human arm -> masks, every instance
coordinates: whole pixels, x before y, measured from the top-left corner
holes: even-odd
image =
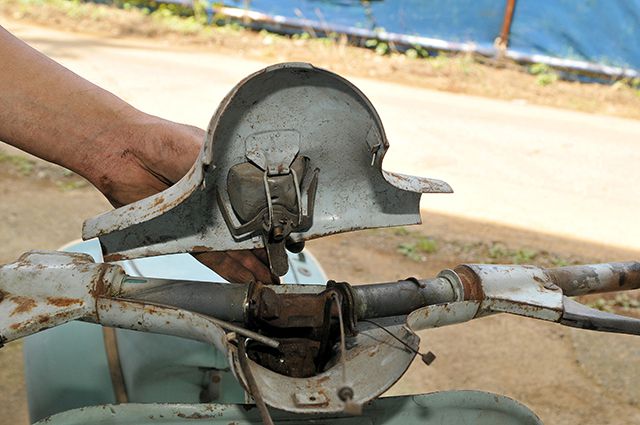
[[[169,121],[141,112],[118,97],[80,77],[22,42],[0,27],[0,140],[48,161],[56,163],[83,176],[104,194],[114,206],[125,205],[166,189],[186,174],[198,155],[205,134],[201,129]],[[229,280],[239,282],[255,280],[269,282],[273,280],[263,252],[231,251],[198,254],[197,258]]]

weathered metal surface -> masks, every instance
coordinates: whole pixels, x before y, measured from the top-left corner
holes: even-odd
[[[551,321],[558,321],[563,313],[562,294],[561,289],[557,287],[543,269],[531,266],[470,264],[456,267],[456,272],[465,276],[466,286],[470,287],[471,293],[482,295],[479,314],[502,312]]]
[[[355,302],[356,314],[358,318],[372,318],[393,316],[407,314],[414,310],[427,305],[449,302],[458,300],[457,290],[450,280],[443,277],[425,280],[409,279],[396,282],[353,286],[353,291]]]
[[[115,265],[97,264],[87,255],[70,253],[33,251],[22,255],[17,261],[0,267],[0,340],[11,341],[57,325],[81,318],[95,318],[95,297],[109,293],[125,276],[121,268]]]
[[[556,285],[562,289],[565,296],[574,296],[595,293],[600,293],[636,289],[640,288],[640,262],[623,262],[621,263],[609,263],[589,265],[583,265],[571,266],[547,269],[546,273]]]
[[[358,336],[347,338],[346,367],[346,383],[343,376],[344,369],[337,360],[325,371],[314,376],[306,378],[292,378],[274,372],[250,360],[248,362],[257,385],[262,389],[262,394],[266,403],[275,408],[298,413],[316,413],[339,412],[344,411],[345,403],[339,398],[338,391],[346,385],[354,389],[354,397],[352,401],[357,404],[366,403],[383,393],[402,376],[410,364],[415,354],[384,331],[367,323],[360,323],[358,327]],[[419,344],[419,338],[402,324],[403,318],[390,318],[380,322],[391,332],[415,350]],[[240,370],[237,350],[232,347],[232,355],[236,375]],[[310,404],[303,401],[312,399],[323,400],[322,404]],[[240,371],[239,377],[244,386],[248,388],[245,378]]]
[[[542,425],[540,419],[524,405],[505,396],[479,391],[447,391],[428,394],[396,397],[386,397],[367,403],[364,407],[362,416],[351,417],[340,414],[303,415],[271,410],[271,415],[276,423],[296,425],[304,423],[347,425],[456,425],[463,424],[486,425]],[[58,414],[36,423],[40,425],[95,425],[108,423],[113,425],[136,424],[173,424],[254,425],[260,423],[260,417],[256,408],[252,405],[222,404],[126,404],[124,405],[108,405],[82,408]],[[297,400],[304,404],[308,400],[301,398]]]
[[[106,298],[98,298],[96,303],[97,309],[98,322],[106,326],[178,336],[204,342],[210,343],[223,352],[228,352],[228,342],[224,331],[216,320],[202,315],[165,306],[147,304],[137,301]]]
[[[297,371],[292,373],[272,363],[276,357],[253,351],[245,360],[268,405],[293,412],[323,413],[344,411],[349,405],[358,406],[380,395],[403,375],[415,355],[419,340],[412,330],[448,325],[499,312],[505,312],[589,329],[636,334],[640,333],[640,320],[602,313],[582,306],[564,297],[556,282],[585,290],[584,281],[593,290],[608,290],[614,287],[636,287],[637,263],[587,266],[546,270],[530,266],[466,265],[441,273],[438,278],[424,281],[414,279],[388,284],[362,286],[353,288],[346,284],[265,286],[253,283],[246,292],[242,286],[192,282],[181,282],[168,294],[188,310],[193,303],[177,293],[191,291],[195,285],[207,285],[220,295],[229,290],[230,312],[252,329],[172,306],[151,304],[148,300],[122,299],[140,294],[163,294],[171,280],[127,276],[119,266],[95,263],[87,255],[53,252],[34,252],[23,255],[17,262],[0,267],[0,338],[9,341],[76,318],[111,326],[183,337],[212,344],[228,358],[232,371],[247,389],[247,381],[240,367],[235,335],[242,335],[260,344],[281,350]],[[343,352],[336,350],[336,317],[343,317],[348,332]],[[358,314],[368,317],[382,317],[376,322],[408,345],[403,345],[383,330],[365,322],[355,323]],[[346,401],[340,398],[340,391],[348,387],[353,391],[353,398]],[[398,312],[408,313],[418,308],[408,316],[391,316]],[[385,299],[392,308],[384,307]]]
[[[299,242],[330,234],[360,229],[420,223],[419,203],[421,192],[451,192],[451,188],[444,182],[385,172],[381,169],[383,158],[389,146],[380,120],[373,106],[355,86],[333,73],[302,63],[288,63],[269,67],[250,76],[238,84],[222,102],[211,121],[202,151],[192,170],[174,186],[159,194],[87,221],[83,233],[83,238],[100,237],[106,261],[181,252],[232,250],[262,247],[265,241],[255,235],[242,238],[233,237],[219,207],[217,194],[226,193],[229,170],[234,166],[250,161],[261,164],[274,172],[286,171],[299,143],[298,157],[309,158],[309,169],[318,171],[312,226],[308,230],[291,232],[290,242]]]
[[[246,322],[245,311],[245,304],[249,287],[248,285],[190,281],[177,281],[154,279],[136,279],[137,282],[156,282],[160,285],[142,290],[136,290],[137,285],[148,285],[144,283],[131,284],[128,288],[128,292],[121,295],[124,297],[157,304],[168,305],[217,318],[221,320],[239,323]]]
[[[408,315],[407,320],[407,325],[414,331],[451,325],[466,322],[475,318],[478,313],[481,301],[460,301],[455,302],[428,306],[417,310]]]

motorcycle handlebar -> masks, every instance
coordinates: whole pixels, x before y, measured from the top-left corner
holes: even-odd
[[[425,306],[465,300],[483,300],[483,280],[489,275],[482,273],[490,268],[519,268],[545,275],[549,284],[555,284],[567,296],[635,289],[640,288],[640,262],[628,262],[573,266],[545,269],[529,266],[508,266],[476,265],[455,267],[456,272],[448,270],[442,272],[435,278],[420,280],[413,278],[391,282],[350,286],[353,295],[355,315],[357,320],[403,315]],[[246,314],[250,285],[186,281],[166,281],[156,280],[157,285],[142,291],[134,292],[127,296],[138,300],[173,306],[214,317],[230,322],[243,323],[247,320]],[[300,291],[287,290],[291,285],[269,286],[279,293],[295,293],[317,294],[325,289],[325,285],[296,285]],[[476,270],[470,278],[468,274],[464,276],[463,269]]]

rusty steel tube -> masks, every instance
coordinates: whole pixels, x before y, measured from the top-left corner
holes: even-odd
[[[351,286],[357,319],[387,317],[407,314],[416,309],[428,305],[456,301],[456,293],[450,281],[443,277],[425,280],[411,279],[394,282]],[[245,304],[247,297],[248,286],[236,284],[220,284],[204,282],[178,281],[170,284],[129,294],[129,298],[177,307],[218,318],[225,321],[241,323],[245,321]]]
[[[611,292],[618,291],[636,289],[640,289],[640,262],[621,262],[619,263],[606,263],[600,264],[571,266],[548,269],[544,271],[557,286],[561,288],[565,296],[574,296],[595,293]]]
[[[482,284],[467,273],[465,266],[459,266],[454,270],[463,287],[462,294],[457,293],[452,280],[442,275],[433,279],[419,280],[414,278],[388,283],[381,283],[351,286],[356,319],[387,317],[403,315],[428,305],[459,301],[461,294],[466,299],[483,299]],[[237,284],[223,284],[183,281],[144,290],[129,295],[134,299],[169,305],[212,316],[226,321],[243,323],[246,319],[245,314],[248,286]],[[549,269],[536,269],[548,276],[549,281],[561,288],[564,295],[568,296],[636,289],[640,289],[640,262],[626,262],[562,267]]]
[[[128,296],[136,300],[144,301],[176,307],[217,318],[224,321],[241,323],[245,321],[244,314],[244,304],[247,296],[248,286],[239,284],[227,284],[192,281],[175,281],[170,284],[133,293]]]
[[[404,315],[424,306],[448,302],[457,301],[456,293],[450,281],[442,276],[434,279],[423,280],[411,279],[389,283],[383,283],[352,286],[353,292],[357,319],[386,317]]]

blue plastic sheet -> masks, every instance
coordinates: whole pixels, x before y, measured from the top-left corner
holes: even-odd
[[[603,64],[631,68],[640,70],[640,0],[519,0],[516,7],[510,41],[510,48],[530,54],[543,54],[557,57],[595,62]]]
[[[591,62],[640,70],[640,0],[517,0],[511,31],[510,49],[531,55],[536,54]],[[388,32],[434,38],[455,42],[471,42],[479,46],[490,47],[500,32],[506,0],[381,0],[375,1],[339,0],[253,0],[249,2],[251,10],[291,18],[313,20],[321,25],[338,25],[369,29],[382,28]],[[225,1],[226,6],[242,7],[246,4],[245,0]]]

